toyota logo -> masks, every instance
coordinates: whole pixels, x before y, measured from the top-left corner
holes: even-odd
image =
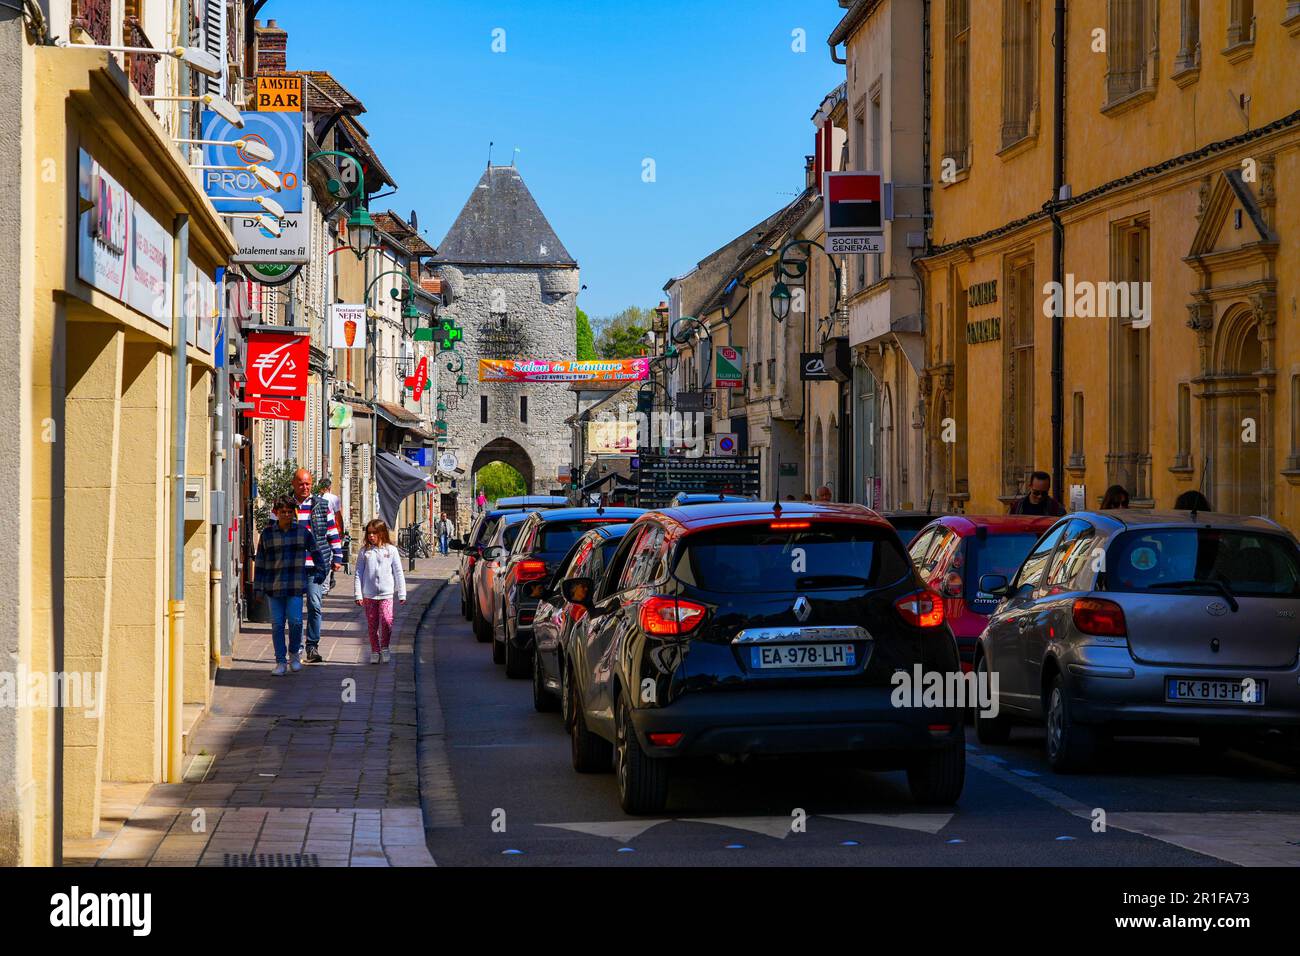
[[[799,621],[803,622],[807,620],[811,612],[811,608],[810,603],[805,596],[800,595],[794,602],[793,607],[794,614]]]
[[[1213,616],[1221,616],[1227,613],[1228,607],[1224,603],[1215,601],[1207,605],[1206,609],[1209,614]]]

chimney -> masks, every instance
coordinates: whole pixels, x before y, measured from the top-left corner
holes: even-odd
[[[816,171],[816,155],[805,155],[805,188],[810,188],[814,186],[817,180]]]
[[[276,19],[270,19],[264,26],[258,21],[254,22],[255,42],[255,55],[254,75],[281,74],[287,72],[287,31],[279,27]]]

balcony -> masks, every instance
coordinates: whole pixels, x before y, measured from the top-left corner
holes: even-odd
[[[112,0],[73,0],[70,24],[73,29],[82,31],[86,36],[85,41],[97,45],[110,45],[112,41]]]
[[[155,82],[156,66],[162,54],[128,53],[126,55],[128,73],[132,84],[141,96],[150,96],[155,94]],[[124,19],[124,42],[125,46],[153,48],[137,17],[129,16]]]

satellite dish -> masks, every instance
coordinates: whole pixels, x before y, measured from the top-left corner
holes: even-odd
[[[412,209],[410,215],[410,224],[413,230],[418,231],[418,222],[416,210]]]

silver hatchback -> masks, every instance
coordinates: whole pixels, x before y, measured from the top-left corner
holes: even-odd
[[[985,680],[997,674],[997,716],[976,715],[977,738],[984,743],[1004,743],[1015,720],[1046,722],[1048,763],[1057,771],[1079,770],[1090,762],[1099,738],[1111,734],[1195,736],[1208,748],[1221,749],[1251,731],[1279,729],[1291,735],[1300,731],[1300,546],[1289,532],[1269,519],[1205,513],[1116,511],[1074,513],[1061,519],[1042,536],[1010,582],[1002,575],[983,575],[979,590],[1001,599],[978,642],[975,667]]]

